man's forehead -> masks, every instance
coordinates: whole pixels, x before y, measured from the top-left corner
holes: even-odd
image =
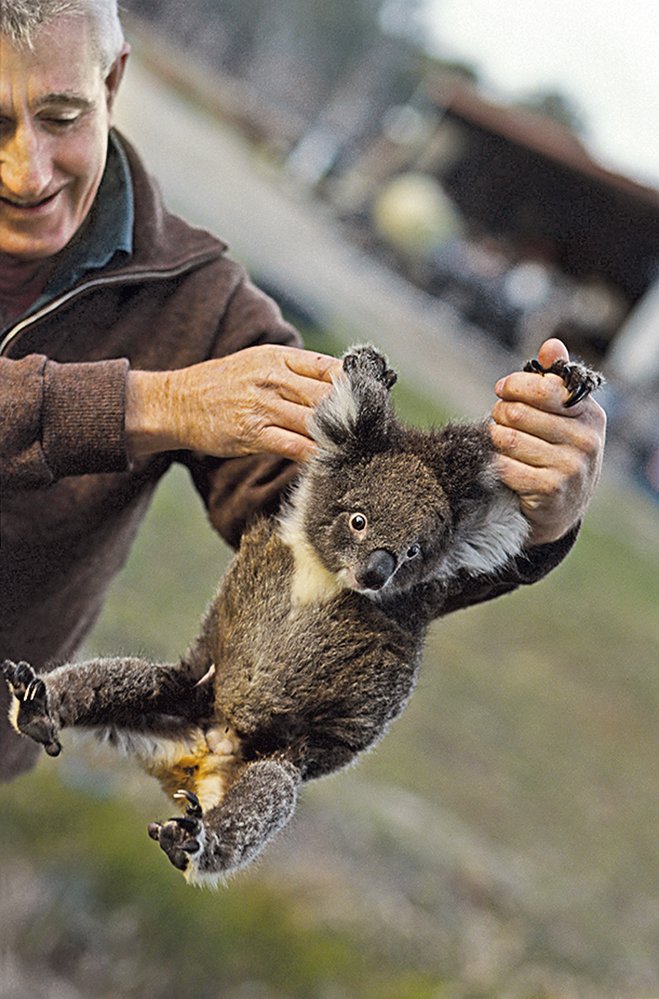
[[[11,104],[16,100],[27,101],[31,110],[36,110],[45,105],[57,104],[82,108],[92,106],[98,98],[102,75],[95,49],[92,45],[86,23],[82,18],[60,17],[37,33],[33,49],[17,49],[6,36],[0,35],[0,104]]]
[[[3,63],[9,59],[14,62],[17,60],[33,71],[37,67],[67,67],[71,71],[89,64],[100,64],[99,53],[90,22],[86,17],[62,14],[40,25],[37,29],[30,45],[16,45],[9,36],[0,31],[0,45],[3,55]]]
[[[32,114],[44,109],[55,108],[83,111],[91,110],[98,104],[99,90],[95,80],[48,81],[34,75],[26,81],[26,87],[17,90],[14,79],[4,77],[2,67],[0,67],[0,108],[5,114],[14,106],[26,106]]]

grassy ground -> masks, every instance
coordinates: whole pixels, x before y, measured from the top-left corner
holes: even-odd
[[[307,790],[297,821],[263,865],[213,896],[186,889],[147,838],[143,826],[164,807],[148,781],[70,748],[58,762],[44,760],[36,773],[0,791],[3,810],[0,922],[9,971],[28,982],[31,967],[90,996],[353,999],[478,999],[482,997],[651,999],[659,993],[659,926],[656,780],[659,623],[659,535],[657,511],[634,493],[610,485],[602,489],[574,552],[554,574],[537,586],[437,623],[432,629],[421,683],[404,718],[356,770]],[[88,647],[105,653],[135,651],[171,659],[187,646],[228,555],[209,530],[183,471],[175,470],[162,485],[125,571],[116,584]],[[402,386],[396,388],[403,413],[420,423],[442,418]]]

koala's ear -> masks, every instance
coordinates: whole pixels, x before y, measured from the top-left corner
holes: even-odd
[[[336,381],[330,394],[315,410],[312,428],[312,432],[321,449],[333,453],[340,449],[348,457],[376,453],[389,446],[393,428],[397,425],[389,393],[396,380],[396,373],[389,368],[385,357],[372,346],[358,346],[350,349],[343,357],[343,371]]]
[[[495,452],[490,436],[487,422],[471,424],[450,423],[436,436],[432,465],[451,507],[453,522],[452,538],[438,568],[438,577],[450,578],[461,572],[476,575],[495,572],[523,550],[531,526],[520,510],[518,497],[499,482],[493,462]]]
[[[485,421],[478,423],[466,423],[450,422],[437,433],[429,462],[447,495],[455,508],[481,494],[484,483],[491,477],[490,468],[494,450]]]

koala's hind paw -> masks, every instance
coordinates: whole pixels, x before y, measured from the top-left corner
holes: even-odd
[[[600,373],[579,362],[558,359],[546,368],[536,359],[532,359],[525,364],[523,370],[527,372],[534,372],[543,375],[549,373],[556,374],[563,379],[569,394],[564,406],[568,408],[574,406],[604,384],[604,378]]]
[[[186,799],[188,803],[186,809],[185,816],[172,818],[163,823],[153,822],[148,825],[148,835],[157,842],[168,857],[173,866],[179,870],[185,871],[189,865],[190,855],[202,849],[203,825],[202,820],[202,810],[198,799],[191,791],[180,790],[173,797]]]
[[[397,373],[389,368],[386,357],[375,348],[369,345],[362,345],[350,349],[343,358],[343,366],[346,373],[350,378],[373,378],[380,382],[389,390],[394,385],[397,379]]]
[[[14,698],[10,716],[17,731],[43,745],[47,755],[56,756],[61,752],[57,728],[50,715],[46,685],[27,662],[15,663],[6,659],[0,668]]]

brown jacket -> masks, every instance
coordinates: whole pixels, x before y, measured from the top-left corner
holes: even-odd
[[[155,186],[128,144],[122,140],[133,178],[135,207],[134,255],[125,265],[95,273],[0,336],[0,658],[26,659],[38,665],[69,659],[95,620],[109,584],[123,564],[155,486],[174,459],[187,464],[215,527],[234,545],[245,522],[255,511],[273,509],[295,470],[288,462],[266,456],[226,460],[195,459],[189,453],[160,455],[129,464],[124,433],[124,403],[128,368],[175,369],[265,342],[300,344],[296,332],[283,320],[276,304],[252,285],[242,268],[225,256],[223,243],[166,212]]]
[[[187,464],[214,526],[234,546],[246,521],[256,512],[273,510],[295,471],[289,462],[266,456],[226,460],[195,458],[190,453],[166,454],[128,463],[124,430],[124,403],[128,366],[149,370],[178,368],[264,342],[299,344],[297,334],[282,318],[277,306],[251,283],[242,268],[224,255],[225,246],[206,232],[191,227],[165,210],[158,192],[130,145],[121,139],[130,164],[135,196],[134,254],[126,264],[91,274],[63,295],[3,333],[0,343],[0,478],[1,485],[0,554],[0,658],[25,659],[40,667],[70,658],[94,622],[110,581],[121,568],[158,480],[174,460]],[[451,600],[450,610],[487,598],[543,576],[564,554],[572,540],[538,549],[502,580],[467,580]],[[0,776],[17,772],[30,747],[11,733],[3,719],[5,691],[0,689]]]

